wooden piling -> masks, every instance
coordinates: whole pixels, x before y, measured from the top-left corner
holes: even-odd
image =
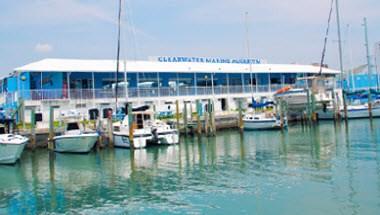
[[[216,131],[215,116],[215,110],[214,101],[209,102],[211,103],[210,110],[210,122],[211,132],[212,136],[215,136],[216,135]]]
[[[311,100],[310,91],[308,88],[306,92],[307,94],[307,102],[306,111],[307,117],[305,118],[309,121],[311,121],[312,116],[310,115],[312,115],[311,108]]]
[[[186,101],[184,101],[183,114],[183,116],[184,130],[186,136],[188,133],[188,126],[187,107]]]
[[[99,134],[98,140],[97,143],[97,150],[98,150],[103,147],[103,127],[102,122],[100,118],[101,117],[98,117],[95,122],[95,128]]]
[[[193,120],[193,108],[191,100],[189,103],[190,107],[190,112],[189,110],[190,114],[190,121],[192,124]]]
[[[107,128],[108,133],[109,145],[112,149],[114,147],[113,134],[112,112],[110,109],[108,112],[107,124],[108,130]]]
[[[35,149],[36,143],[36,133],[35,126],[36,122],[35,115],[35,111],[33,108],[31,111],[31,130],[30,143],[30,147],[31,149]]]
[[[127,109],[128,117],[129,134],[129,139],[131,148],[134,149],[134,123],[132,109],[132,103],[129,103],[128,106],[128,111]]]
[[[369,88],[368,97],[368,106],[369,118],[371,119],[373,118],[372,109],[372,98],[371,91]]]
[[[280,121],[281,129],[285,128],[284,127],[284,102],[281,98],[280,103]]]
[[[26,129],[25,118],[25,103],[23,99],[21,98],[18,100],[20,101],[19,116],[21,123],[22,121],[22,127],[24,131]]]
[[[209,133],[209,115],[208,111],[204,111],[204,130],[207,137]]]
[[[347,101],[346,94],[345,90],[342,89],[343,104],[344,108],[344,117],[346,124],[348,121],[348,116],[347,105]]]
[[[53,141],[55,133],[54,130],[54,109],[51,105],[50,107],[49,112],[49,130],[48,145],[48,149],[53,150],[54,148],[54,139]]]
[[[212,120],[212,106],[211,99],[208,99],[208,110],[207,108],[208,116],[208,124],[207,122],[208,128],[208,134],[209,134],[213,135]]]
[[[316,106],[315,102],[316,103],[315,93],[313,91],[311,94],[311,120],[312,122],[316,122],[317,120]]]
[[[180,119],[179,106],[179,102],[177,99],[175,105],[176,103],[176,125],[178,130],[180,130]]]
[[[199,136],[202,132],[201,116],[202,110],[202,106],[199,100],[196,100],[196,104],[197,116],[196,114],[197,122],[197,132]]]
[[[243,106],[242,102],[243,103],[242,99],[239,99],[238,109],[239,113],[239,115],[238,126],[241,132],[243,132],[244,128],[243,115]]]

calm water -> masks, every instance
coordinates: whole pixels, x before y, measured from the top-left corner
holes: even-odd
[[[183,139],[181,145],[168,147],[156,147],[132,152],[124,149],[106,150],[83,155],[54,154],[44,150],[23,153],[21,162],[14,166],[0,166],[0,214],[26,213],[31,214],[44,213],[121,214],[131,213],[164,214],[170,213],[187,214],[370,214],[378,214],[380,210],[380,121],[359,120],[350,122],[348,126],[326,122],[314,127],[290,127],[287,132],[270,131],[264,132],[246,132],[242,135],[236,131],[222,131],[214,138],[193,138]]]

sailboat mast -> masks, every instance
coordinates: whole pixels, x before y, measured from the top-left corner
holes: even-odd
[[[372,102],[371,88],[371,84],[372,76],[370,56],[369,49],[368,29],[367,24],[367,20],[366,16],[363,20],[364,31],[365,37],[365,43],[367,58],[368,76],[368,105],[369,115],[371,119],[372,117]]]
[[[342,42],[341,35],[340,18],[339,1],[340,0],[336,0],[336,15],[337,27],[339,50],[339,58],[341,74],[340,75],[341,83],[340,81],[341,87],[343,90],[343,75],[344,71],[343,60]]]
[[[343,75],[344,71],[343,60],[342,42],[341,35],[340,20],[339,1],[340,0],[336,0],[336,10],[337,28],[338,36],[339,52],[340,70],[341,70],[340,77],[340,85],[342,92],[342,97],[344,112],[345,120],[347,123],[348,118],[347,117],[347,108],[345,92],[343,82]]]
[[[117,115],[118,101],[118,78],[119,74],[120,56],[120,46],[121,28],[121,16],[122,0],[119,0],[118,17],[118,28],[117,45],[117,57],[116,64],[115,85],[115,112]]]
[[[253,81],[252,68],[251,55],[250,45],[249,34],[248,17],[248,12],[245,12],[245,24],[246,36],[247,54],[249,62],[250,80],[250,88],[252,100],[252,104],[253,102]],[[252,106],[253,108],[253,103]]]

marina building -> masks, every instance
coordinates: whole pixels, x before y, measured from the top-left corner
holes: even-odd
[[[202,100],[205,105],[207,99],[213,99],[217,111],[236,110],[239,98],[249,103],[254,98],[258,100],[269,97],[280,88],[294,85],[297,77],[313,76],[319,73],[320,67],[311,65],[283,64],[268,64],[256,59],[225,59],[203,58],[159,57],[155,60],[145,61],[120,61],[118,80],[118,100],[121,105],[127,102],[131,102],[135,105],[154,104],[157,111],[175,111],[175,101],[179,100],[181,104],[188,101]],[[104,110],[115,107],[116,69],[116,60],[47,59],[43,59],[14,69],[14,73],[0,81],[1,97],[0,102],[5,109],[16,109],[22,100],[26,109],[26,113],[33,108],[38,112],[42,113],[44,120],[48,118],[48,110],[50,106],[54,106],[57,115],[61,110],[76,109],[88,115],[89,110],[97,109],[101,115]],[[327,68],[323,68],[322,73],[327,76],[335,76],[341,72]]]

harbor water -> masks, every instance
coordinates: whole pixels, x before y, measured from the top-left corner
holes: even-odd
[[[57,214],[61,213],[78,214],[166,214],[170,213],[183,214],[377,214],[380,210],[380,120],[352,120],[348,125],[331,122],[321,122],[315,126],[290,126],[287,131],[247,131],[242,134],[236,130],[226,130],[218,132],[216,137],[194,137],[182,138],[180,145],[164,147],[152,147],[132,152],[126,149],[106,149],[81,155],[52,153],[45,149],[24,152],[20,161],[15,166],[0,166],[0,214]]]

